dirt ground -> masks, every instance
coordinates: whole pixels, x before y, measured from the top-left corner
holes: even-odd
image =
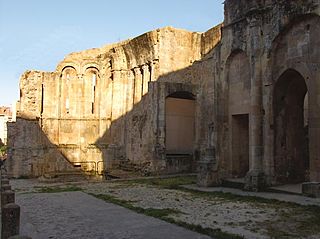
[[[36,195],[36,193],[58,193],[70,191],[81,191],[101,199],[130,209],[134,211],[164,220],[215,238],[307,238],[311,239],[320,238],[320,206],[300,205],[295,203],[283,202],[276,200],[250,196],[241,196],[229,193],[215,192],[201,192],[184,188],[180,185],[188,184],[192,184],[196,181],[194,177],[184,177],[182,178],[158,179],[148,179],[124,181],[92,183],[88,182],[61,184],[62,183],[50,184],[39,183],[37,180],[13,180],[12,184],[18,195]]]

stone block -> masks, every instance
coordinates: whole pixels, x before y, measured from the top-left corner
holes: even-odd
[[[1,188],[1,192],[2,192],[6,191],[11,190],[11,186],[9,185],[3,185]]]
[[[221,181],[217,170],[216,169],[216,163],[212,162],[202,161],[198,163],[198,167],[197,184],[198,186],[202,187],[217,186],[221,184]]]
[[[6,204],[14,203],[15,201],[15,193],[13,191],[9,190],[2,192],[1,195],[1,205],[2,209]]]
[[[15,235],[16,236],[12,236],[7,239],[32,239],[32,238],[27,236]]]
[[[320,182],[307,182],[302,184],[302,191],[303,195],[310,197],[320,198]]]
[[[20,208],[17,204],[12,203],[5,205],[2,209],[2,225],[1,238],[3,239],[7,239],[11,237],[12,236],[19,235],[20,225]]]
[[[1,179],[1,186],[5,185],[9,185],[9,180],[7,179]]]
[[[261,172],[253,170],[248,172],[245,178],[245,185],[244,190],[249,191],[257,192],[262,191],[265,189],[266,185],[266,179],[265,175]]]

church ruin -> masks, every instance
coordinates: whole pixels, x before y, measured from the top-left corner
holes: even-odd
[[[215,185],[227,178],[245,178],[245,187],[249,190],[256,190],[266,185],[320,181],[320,151],[317,144],[320,138],[320,0],[296,0],[292,1],[278,0],[225,0],[225,22],[203,33],[190,32],[169,27],[155,30],[129,40],[112,45],[71,54],[59,63],[55,72],[28,71],[22,75],[20,82],[20,97],[17,122],[9,125],[10,171],[13,176],[39,176],[45,173],[72,170],[77,167],[85,171],[101,172],[125,163],[146,174],[167,174],[189,172],[198,172],[198,184],[205,186]]]

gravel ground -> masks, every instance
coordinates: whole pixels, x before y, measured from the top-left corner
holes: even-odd
[[[240,201],[213,196],[208,197],[196,195],[192,192],[173,189],[166,189],[144,184],[140,184],[120,182],[108,182],[96,183],[80,182],[75,184],[67,184],[74,186],[81,187],[84,193],[110,195],[118,199],[128,201],[134,206],[143,208],[166,209],[168,208],[177,210],[182,213],[168,215],[173,219],[186,223],[214,229],[220,228],[223,231],[243,236],[248,239],[265,238],[273,238],[270,235],[270,227],[281,231],[285,234],[278,238],[320,238],[319,229],[315,231],[302,232],[298,231],[300,224],[296,224],[304,219],[309,217],[308,212],[299,214],[297,220],[291,219],[297,216],[294,212],[295,208],[281,208],[262,202],[257,203],[243,200]],[[15,180],[11,183],[18,193],[23,196],[35,191],[42,187],[64,187],[64,184],[43,184],[39,183],[35,180]],[[33,198],[38,194],[31,194]],[[287,218],[283,218],[284,213]]]

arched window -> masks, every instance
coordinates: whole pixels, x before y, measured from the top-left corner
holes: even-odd
[[[85,75],[86,84],[89,84],[90,88],[90,93],[89,91],[90,96],[90,98],[89,96],[90,102],[91,114],[95,114],[95,113],[97,109],[97,101],[98,96],[97,87],[99,83],[99,73],[97,69],[93,67],[91,67],[86,70]]]
[[[66,66],[62,71],[61,77],[62,79],[61,94],[62,108],[62,112],[68,114],[70,113],[70,94],[71,94],[70,90],[72,82],[75,79],[77,79],[77,73],[75,68],[71,66]]]

